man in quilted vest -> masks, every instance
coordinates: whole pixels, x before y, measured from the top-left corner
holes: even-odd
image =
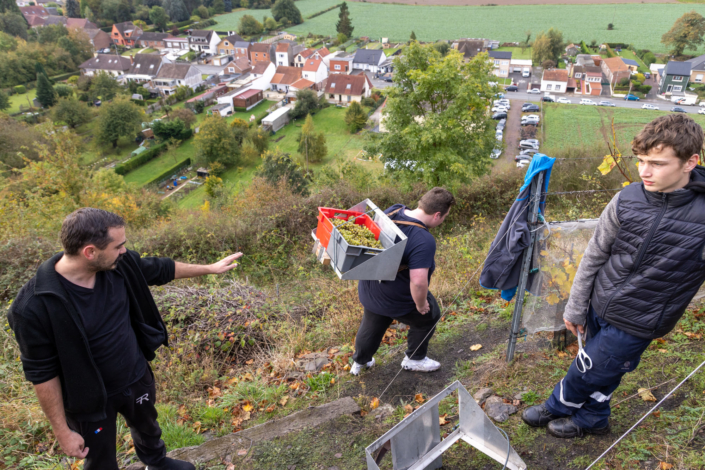
[[[705,280],[705,168],[697,165],[703,144],[703,130],[696,122],[682,113],[659,117],[647,125],[633,140],[632,149],[638,160],[638,169],[642,182],[629,185],[612,199],[603,212],[579,266],[563,316],[567,328],[576,335],[580,332],[589,338],[584,350],[591,359],[591,368],[578,367],[575,360],[546,403],[525,409],[521,418],[528,424],[537,427],[548,426],[548,433],[560,438],[582,437],[586,434],[605,434],[609,432],[610,400],[623,375],[636,369],[641,356],[652,340],[663,336],[672,330]]]

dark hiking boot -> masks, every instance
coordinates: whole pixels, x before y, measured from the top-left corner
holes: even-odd
[[[522,414],[522,420],[527,424],[533,427],[543,427],[549,424],[550,422],[559,418],[558,416],[551,414],[545,406],[545,403],[530,407],[524,410]]]
[[[548,425],[548,433],[559,438],[570,438],[583,437],[587,434],[603,435],[610,433],[610,428],[609,424],[602,428],[582,428],[575,423],[573,421],[571,417],[567,417],[551,421]]]
[[[191,463],[179,460],[172,459],[167,457],[164,461],[161,466],[155,466],[151,465],[147,466],[145,470],[195,470],[195,466]]]

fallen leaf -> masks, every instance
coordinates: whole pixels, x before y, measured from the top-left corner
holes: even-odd
[[[668,470],[673,468],[673,464],[671,464],[664,462],[660,462],[659,467],[660,470]]]
[[[226,470],[235,470],[235,466],[232,464],[230,464],[226,466]]]
[[[251,413],[249,411],[245,411],[247,412],[244,412],[241,418],[242,421],[246,421],[250,419],[251,417]]]
[[[229,379],[225,382],[227,385],[231,385],[238,382],[238,379],[235,377]]]
[[[209,397],[213,398],[221,396],[221,389],[217,387],[213,387],[208,389],[208,393]]]
[[[250,365],[254,363],[254,359],[250,359],[245,362],[247,363],[245,364]]]
[[[477,351],[482,348],[482,345],[480,344],[474,344],[476,345],[472,345],[470,348],[471,351]]]
[[[334,354],[340,351],[338,350],[340,349],[334,348],[329,351],[329,354]]]
[[[661,413],[660,410],[658,410],[654,412],[653,411],[652,415],[657,418],[660,418]]]
[[[666,342],[666,340],[662,338],[658,338],[653,341],[659,344],[665,344]]]
[[[242,376],[242,378],[243,380],[248,381],[252,381],[254,380],[252,375],[249,371]]]
[[[442,415],[444,416],[439,416],[439,422],[440,426],[443,426],[447,424],[449,422],[445,419],[447,415]]]
[[[378,408],[379,404],[379,399],[377,398],[373,398],[371,401],[370,405],[371,409],[375,409]]]
[[[367,411],[363,410],[362,409],[360,413],[361,417],[362,417],[366,416],[368,413]]]
[[[656,399],[649,389],[644,388],[640,388],[639,390],[638,388],[638,393],[642,399],[644,401],[653,402],[657,401]]]
[[[413,407],[409,404],[408,404],[404,406],[404,411],[407,413],[412,413],[413,411]]]
[[[330,382],[331,385],[335,384],[335,378],[332,378]]]
[[[247,454],[248,452],[248,450],[246,449],[241,449],[236,453],[240,456],[243,456]]]
[[[276,407],[276,405],[272,405],[268,407],[267,406],[266,411],[267,413],[271,413],[275,411]]]
[[[250,412],[254,409],[253,405],[252,405],[248,402],[247,404],[243,405],[242,409],[246,412]]]
[[[668,353],[668,350],[664,349],[658,349],[658,352],[664,353]]]
[[[197,434],[201,432],[201,426],[202,426],[200,421],[196,421],[193,425],[193,429],[196,434],[197,432]]]
[[[296,382],[298,383],[294,383],[290,385],[290,389],[293,390],[295,390],[299,388],[300,384],[300,383]]]
[[[557,353],[559,357],[564,358],[564,357],[568,357],[568,354],[562,351],[558,351],[558,353]]]
[[[421,393],[417,393],[415,396],[415,401],[420,404],[424,403],[425,399],[424,399],[422,394]]]
[[[282,407],[285,406],[286,406],[287,403],[289,398],[288,396],[284,396],[279,402]]]

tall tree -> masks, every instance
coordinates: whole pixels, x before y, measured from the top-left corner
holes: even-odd
[[[240,153],[239,145],[231,129],[226,121],[220,115],[217,115],[206,118],[200,125],[199,130],[194,139],[195,144],[200,158],[207,164],[218,162],[226,166],[230,166],[237,163]]]
[[[412,30],[410,37],[410,41],[416,41],[417,39],[417,38],[414,31]]]
[[[213,7],[214,14],[221,14],[225,12],[225,5],[224,0],[214,0],[212,4],[212,9]]]
[[[80,5],[78,0],[66,0],[66,7],[65,5],[66,16],[70,18],[81,18]]]
[[[93,101],[99,98],[102,100],[111,100],[116,96],[120,88],[118,83],[113,77],[106,73],[101,71],[93,77],[90,83],[89,93],[91,98]]]
[[[122,97],[101,106],[98,120],[97,141],[104,144],[110,143],[115,148],[120,137],[135,137],[140,131],[144,114],[141,108],[132,102],[126,97]]]
[[[308,162],[320,162],[327,154],[327,149],[325,137],[323,132],[316,132],[314,124],[310,113],[305,120],[299,140],[298,152],[304,157],[306,164],[306,169],[308,172]]]
[[[27,26],[27,22],[21,14],[12,12],[9,12],[0,14],[0,30],[12,36],[19,37],[26,40],[28,39]]]
[[[697,50],[699,46],[703,44],[703,38],[705,35],[705,18],[695,11],[687,12],[677,20],[669,31],[662,36],[661,42],[665,45],[671,48],[671,54],[675,56],[681,56],[685,49]]]
[[[44,108],[48,108],[52,106],[56,103],[57,99],[57,95],[47,76],[42,73],[37,73],[36,97],[39,102]]]
[[[308,195],[308,186],[310,182],[300,165],[291,158],[290,154],[282,152],[278,149],[266,151],[263,157],[262,164],[258,170],[257,175],[264,178],[271,184],[276,185],[283,179],[293,192],[304,196]]]
[[[85,19],[85,9],[88,5],[88,0],[80,0],[80,11],[81,17],[84,17]]]
[[[232,0],[224,0],[224,11],[228,13],[231,12],[233,7]]]
[[[0,13],[15,13],[21,15],[21,12],[15,0],[0,0]]]
[[[162,6],[166,11],[169,17],[172,21],[177,22],[188,20],[190,16],[186,6],[183,0],[163,0]]]
[[[5,110],[10,108],[10,104],[9,97],[4,92],[0,90],[0,111],[5,111]]]
[[[452,50],[443,59],[432,45],[421,45],[413,41],[405,54],[395,60],[395,86],[388,88],[385,121],[388,132],[382,135],[374,134],[370,143],[364,148],[372,155],[382,154],[389,169],[410,182],[422,181],[431,186],[442,184],[447,186],[467,181],[486,172],[490,166],[488,156],[495,145],[493,122],[486,110],[498,88],[493,84],[492,67],[486,54],[479,54],[466,64],[458,51]]]
[[[238,32],[243,35],[250,36],[262,33],[263,28],[262,24],[256,20],[253,16],[249,15],[245,15],[240,18],[238,28]]]
[[[159,6],[155,6],[151,8],[149,14],[149,18],[156,28],[162,31],[166,30],[168,20],[168,16],[164,8]]]
[[[69,127],[73,129],[85,123],[89,122],[92,118],[92,114],[91,110],[86,103],[79,101],[74,98],[60,98],[52,111],[52,117],[55,122],[63,122]]]
[[[272,8],[272,14],[275,20],[279,22],[295,25],[303,23],[303,19],[300,11],[293,0],[277,0]]]
[[[346,2],[343,2],[340,7],[339,15],[339,19],[336,25],[336,32],[344,34],[348,38],[350,38],[354,29],[351,22],[350,13]]]
[[[321,103],[316,92],[309,89],[304,89],[296,92],[296,100],[294,108],[290,112],[289,116],[293,119],[298,119],[314,113],[321,108]]]
[[[557,64],[564,49],[564,42],[562,32],[558,31],[551,27],[547,32],[541,32],[537,35],[532,47],[532,59],[535,64],[541,64],[547,60],[550,60]]]
[[[349,128],[351,132],[355,133],[364,128],[367,122],[367,115],[359,102],[355,101],[350,104],[350,105],[346,111],[345,116],[345,121]]]

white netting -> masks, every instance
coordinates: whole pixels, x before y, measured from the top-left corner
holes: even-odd
[[[538,268],[538,272],[529,278],[530,282],[527,288],[533,295],[528,295],[524,308],[522,320],[523,326],[529,334],[541,331],[556,331],[565,329],[562,315],[567,302],[578,266],[597,225],[598,219],[586,219],[573,222],[560,222],[550,223],[540,229],[537,244],[534,253],[533,268]],[[693,299],[705,298],[705,283]]]

